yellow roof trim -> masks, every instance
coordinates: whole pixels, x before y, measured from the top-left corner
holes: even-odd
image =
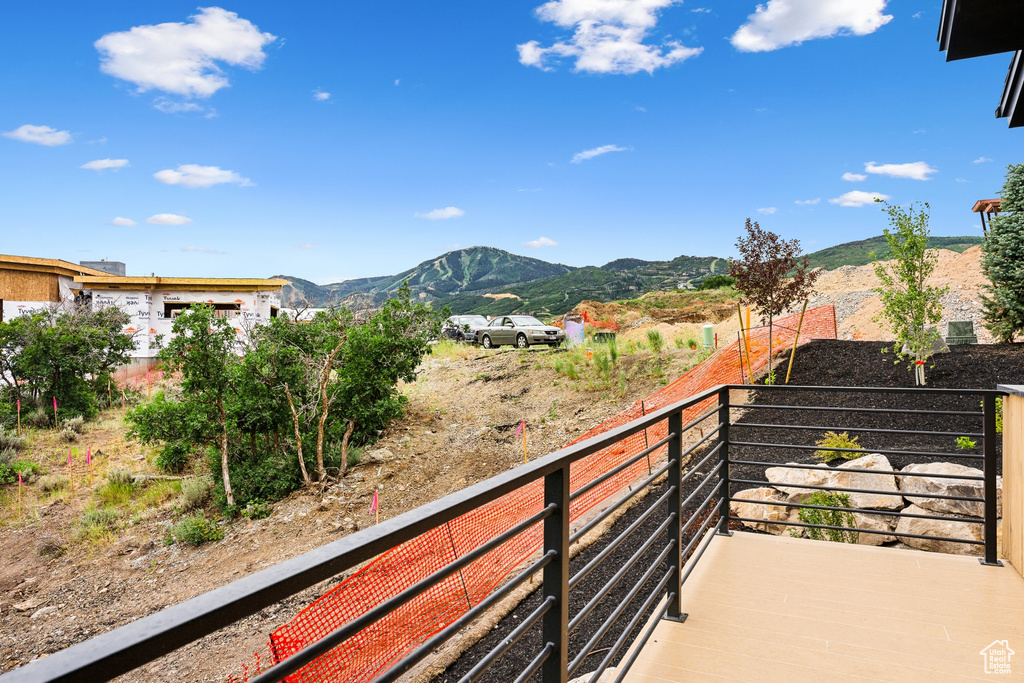
[[[114,276],[106,274],[100,276],[75,276],[75,282],[96,289],[114,288],[119,289],[169,289],[173,290],[188,289],[239,290],[265,290],[282,288],[288,281],[280,279],[243,278],[197,278]]]
[[[109,274],[99,270],[71,263],[63,260],[9,255],[0,254],[0,268],[41,272],[46,272],[73,277],[82,275],[91,276],[109,276]]]

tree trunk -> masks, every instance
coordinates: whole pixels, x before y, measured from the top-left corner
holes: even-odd
[[[318,423],[317,446],[317,472],[319,481],[324,481],[326,477],[326,472],[324,467],[323,450],[325,426],[328,415],[330,404],[327,390],[334,359],[346,340],[344,335],[328,356],[322,369],[320,380],[320,390],[322,407]]]
[[[343,475],[347,472],[347,458],[349,441],[354,430],[355,423],[355,419],[350,419],[348,426],[342,440],[341,449],[341,455],[340,474]]]
[[[294,405],[293,399],[288,384],[285,382],[284,387],[289,406],[292,416],[297,445],[297,450],[300,470],[302,475],[303,481],[307,485],[311,483],[309,476],[305,467],[299,417]]]
[[[226,413],[224,409],[222,400],[218,400],[217,403],[220,419],[221,433],[220,437],[221,447],[221,457],[222,475],[227,503],[230,507],[234,505],[233,493],[231,488],[228,464],[228,436],[226,420]]]
[[[769,315],[769,341],[768,368],[768,376],[767,378],[768,382],[775,383],[771,382],[772,364],[773,338],[773,317]]]

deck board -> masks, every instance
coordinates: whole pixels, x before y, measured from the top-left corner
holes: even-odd
[[[994,640],[1005,640],[1019,653],[1011,659],[1013,674],[998,679],[1024,681],[1024,579],[1011,567],[985,567],[977,558],[737,532],[730,537],[715,536],[682,589],[682,606],[688,617],[685,623],[661,621],[625,679],[630,683],[660,683],[686,681],[954,681],[987,680],[980,651]]]

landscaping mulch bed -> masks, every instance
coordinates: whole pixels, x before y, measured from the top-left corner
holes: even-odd
[[[773,425],[799,424],[821,426],[822,430],[796,430],[766,427],[732,427],[730,440],[813,445],[826,430],[843,431],[855,427],[967,433],[981,432],[981,417],[798,411],[779,409],[749,409],[739,421]],[[789,384],[793,386],[868,386],[913,388],[913,377],[904,364],[895,365],[890,343],[847,341],[814,341],[799,348]],[[1024,344],[953,347],[950,353],[936,356],[934,368],[927,368],[928,387],[994,389],[997,384],[1024,383]],[[892,394],[831,393],[818,391],[753,390],[747,399],[752,404],[981,411],[980,397],[965,395],[927,397]],[[972,451],[958,451],[953,437],[849,432],[865,447],[865,454],[881,450],[905,450],[950,453],[949,457],[887,456],[896,469],[912,462],[943,460],[980,468],[983,461],[960,457],[966,453],[981,454],[981,439]],[[570,615],[576,614],[632,556],[665,518],[666,510],[656,512],[570,593]],[[434,680],[440,683],[454,683],[467,673],[538,607],[541,598],[537,590]],[[616,608],[665,546],[657,542],[570,636],[570,661]],[[515,680],[541,649],[540,624],[534,626],[481,677],[480,681],[505,682]],[[603,538],[570,561],[572,574],[579,570],[648,509],[665,490],[662,486],[654,488],[641,504],[627,511]],[[613,628],[604,636],[574,676],[594,671],[662,574],[661,570],[645,585]],[[772,463],[789,462],[816,463],[812,451],[732,446],[730,458]],[[764,466],[733,465],[731,477],[765,482]],[[684,500],[706,477],[696,475],[684,485]],[[706,495],[702,491],[684,513],[684,520],[691,515]],[[631,634],[627,643],[640,636],[649,611]],[[790,355],[780,354],[781,379]],[[696,531],[704,519],[698,519],[689,531]],[[693,535],[685,535],[683,544],[689,543]],[[733,485],[734,492],[749,485]],[[612,664],[618,663],[627,646]]]

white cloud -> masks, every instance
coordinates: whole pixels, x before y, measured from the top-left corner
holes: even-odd
[[[691,12],[696,13],[710,13],[712,10],[709,8],[700,7],[698,8],[694,8],[690,10]]]
[[[973,163],[978,164],[984,163],[993,161],[991,160],[993,159],[983,156],[982,156],[977,159],[974,160]]]
[[[814,198],[816,199],[802,200],[795,200],[795,204],[803,206],[810,205],[815,205],[821,202],[821,198]]]
[[[394,81],[394,85],[397,86],[399,86],[401,82],[401,79],[395,79]]]
[[[4,132],[2,136],[19,141],[47,146],[58,146],[72,142],[71,132],[58,130],[47,126],[40,126],[25,124],[11,131]]]
[[[314,100],[319,101],[327,101],[331,97],[331,93],[323,91],[318,89],[313,91]]]
[[[740,51],[751,52],[769,51],[801,43],[807,40],[832,37],[838,35],[866,35],[872,33],[893,19],[892,15],[883,14],[887,0],[771,0],[765,5],[758,5],[756,10],[731,38],[732,45]]]
[[[628,151],[628,148],[622,147],[615,145],[605,145],[585,150],[574,155],[571,160],[571,163],[578,164],[583,161],[591,159],[598,156],[613,152]]]
[[[688,48],[673,39],[658,45],[644,43],[649,31],[655,28],[660,10],[678,4],[682,0],[551,0],[536,8],[535,13],[542,21],[551,22],[561,28],[575,30],[571,38],[557,41],[549,47],[543,47],[536,39],[517,45],[521,64],[550,70],[549,59],[567,58],[575,60],[574,70],[578,72],[632,74],[642,71],[653,73],[655,69],[669,66],[700,54],[704,48]]]
[[[93,160],[82,165],[80,168],[90,170],[102,171],[108,169],[118,170],[129,165],[129,161],[126,159],[113,159],[108,158],[104,159]]]
[[[959,177],[955,179],[955,182],[960,183],[968,183],[969,181],[963,178]]]
[[[180,185],[191,188],[204,188],[219,184],[232,183],[242,186],[251,186],[252,184],[250,180],[233,171],[227,170],[214,166],[203,166],[195,164],[186,164],[178,166],[177,170],[165,169],[154,174],[154,178],[166,184],[175,185]]]
[[[533,249],[533,248],[550,247],[559,245],[556,241],[542,236],[535,240],[529,241],[524,243],[523,246]]]
[[[101,71],[115,77],[135,84],[139,92],[158,90],[186,97],[208,97],[230,84],[217,63],[254,69],[260,68],[265,58],[263,47],[277,39],[269,33],[263,33],[254,25],[236,14],[217,7],[200,8],[188,21],[136,26],[127,31],[107,33],[93,44],[101,56]]]
[[[153,107],[158,110],[165,113],[206,113],[207,119],[216,116],[216,110],[212,108],[207,108],[193,102],[184,102],[173,100],[163,96],[159,96],[153,100]]]
[[[312,250],[314,247],[314,245],[310,243],[297,243],[292,246],[300,249],[307,250]]]
[[[110,225],[121,227],[132,227],[138,225],[135,221],[129,218],[122,217],[118,216],[120,217],[116,217],[110,221]]]
[[[913,179],[918,180],[930,180],[930,175],[938,172],[924,161],[915,162],[900,164],[877,164],[874,162],[869,162],[865,164],[865,171],[870,174],[884,175],[892,177]]]
[[[647,111],[648,110],[644,107],[640,106],[636,106],[635,108],[634,106],[635,111],[641,112],[642,113],[646,113]]]
[[[918,11],[911,16],[916,19],[920,18],[924,15],[924,11]]]
[[[146,223],[157,225],[184,225],[192,222],[192,219],[181,215],[168,213],[154,215],[146,219]]]
[[[465,215],[465,211],[456,207],[451,206],[443,208],[435,209],[425,213],[416,213],[415,217],[431,220],[442,220],[461,217],[461,216]]]
[[[778,210],[777,207],[766,207],[762,208],[758,208],[757,211],[762,214],[769,215],[775,214]]]
[[[850,182],[862,182],[867,180],[867,175],[863,174],[858,174],[847,172],[842,175],[842,180]]]
[[[226,252],[224,252],[213,248],[205,247],[191,246],[181,247],[181,251],[186,252],[195,252],[211,254],[222,254]]]
[[[887,200],[891,197],[887,195],[875,192],[855,191],[850,191],[838,197],[829,200],[830,203],[845,207],[858,207],[873,203],[877,200]]]

